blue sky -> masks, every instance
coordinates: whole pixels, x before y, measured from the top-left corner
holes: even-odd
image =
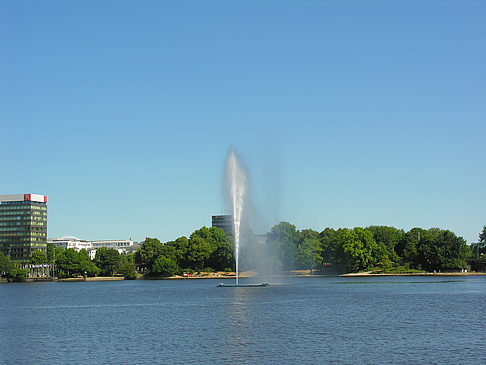
[[[486,42],[485,1],[0,1],[0,194],[37,193],[49,195],[49,236],[73,235],[86,239],[157,237],[165,242],[211,224],[211,215],[221,213],[224,207],[222,188],[224,163],[229,147],[234,146],[250,174],[252,194],[258,213],[258,231],[265,231],[282,219],[296,225],[297,229],[389,225],[407,230],[415,226],[449,229],[473,243],[486,223],[486,188],[485,149],[486,123]]]

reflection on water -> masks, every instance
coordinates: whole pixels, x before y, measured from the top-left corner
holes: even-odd
[[[208,280],[16,284],[0,285],[0,332],[5,334],[0,342],[0,358],[5,363],[37,364],[42,363],[56,364],[77,363],[89,364],[152,363],[184,364],[189,363],[331,363],[485,363],[484,346],[486,338],[480,315],[486,308],[486,277],[470,277],[443,280],[435,278],[347,278],[329,277],[325,278],[294,278],[266,287],[215,288],[218,281]]]

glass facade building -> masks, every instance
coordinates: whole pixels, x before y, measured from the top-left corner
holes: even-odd
[[[2,252],[13,261],[24,263],[28,261],[31,253],[38,249],[46,252],[47,246],[47,196],[35,194],[17,194],[15,195],[0,195],[0,251]]]
[[[212,216],[212,227],[217,227],[223,229],[226,234],[232,236],[234,228],[233,217],[232,215],[220,215],[216,216]]]

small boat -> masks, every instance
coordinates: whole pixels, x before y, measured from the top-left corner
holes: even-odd
[[[235,285],[237,284],[230,284],[220,283],[216,286],[219,287],[264,287],[269,286],[269,284],[265,282],[264,282],[260,284],[241,284]]]

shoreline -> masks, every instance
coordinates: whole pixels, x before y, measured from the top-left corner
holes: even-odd
[[[482,272],[470,272],[464,273],[460,272],[442,273],[379,273],[363,272],[358,273],[350,273],[338,275],[338,276],[343,277],[369,277],[392,276],[486,276],[486,273]]]
[[[314,274],[299,272],[290,272],[286,274],[266,275],[268,276],[260,275],[255,272],[247,272],[240,274],[239,278],[256,278],[260,277],[265,278],[312,278],[335,277],[351,278],[358,277],[444,277],[484,276],[486,276],[486,272],[470,272],[464,273],[460,272],[442,273],[378,273],[365,272],[327,275],[323,274]],[[186,277],[179,275],[168,277],[150,277],[144,278],[140,276],[133,280],[203,280],[210,279],[235,280],[235,273],[211,273],[206,275],[194,275]],[[112,281],[125,281],[124,277],[89,277],[85,279],[82,277],[57,279],[59,278],[45,277],[47,278],[26,278],[23,282],[29,283],[38,282],[89,282]],[[0,278],[0,284],[8,283],[8,279]]]

